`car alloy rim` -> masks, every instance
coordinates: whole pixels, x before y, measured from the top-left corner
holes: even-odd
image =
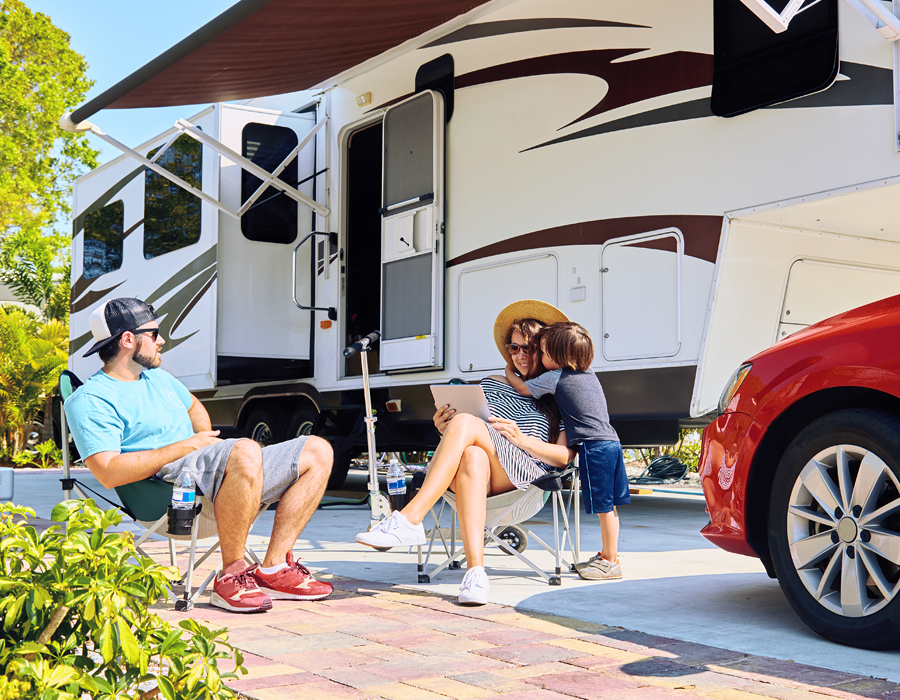
[[[874,453],[859,446],[837,445],[820,452],[804,466],[791,492],[787,517],[787,534],[792,560],[800,579],[813,598],[829,611],[845,617],[861,617],[875,613],[891,602],[900,590],[900,482],[885,462]]]

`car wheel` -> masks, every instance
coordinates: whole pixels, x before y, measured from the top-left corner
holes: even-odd
[[[256,441],[262,446],[266,446],[284,441],[285,436],[283,424],[281,417],[274,409],[268,406],[262,405],[253,409],[248,417],[245,430],[246,436]]]
[[[42,422],[38,420],[34,420],[27,426],[25,431],[27,448],[32,449],[43,440],[43,436],[44,426]]]
[[[772,485],[768,532],[769,546],[781,587],[794,610],[814,631],[835,642],[871,649],[900,647],[900,420],[883,412],[866,409],[848,409],[828,414],[810,424],[794,439],[782,457]]]

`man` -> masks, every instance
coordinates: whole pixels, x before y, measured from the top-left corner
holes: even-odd
[[[104,367],[88,379],[65,403],[66,414],[77,446],[87,466],[104,487],[110,488],[155,476],[173,484],[184,469],[192,475],[198,491],[213,501],[224,567],[215,580],[211,604],[235,612],[256,612],[272,608],[270,595],[303,600],[318,600],[331,594],[332,584],[315,580],[306,568],[293,560],[292,547],[320,501],[332,467],[333,455],[329,442],[317,437],[304,437],[263,448],[250,439],[220,440],[203,405],[177,380],[160,367],[163,339],[159,334],[158,316],[152,306],[132,297],[106,301],[91,314],[90,325],[95,343],[84,356],[98,353]],[[262,567],[247,567],[243,557],[247,534],[261,505],[278,501],[272,534]]]

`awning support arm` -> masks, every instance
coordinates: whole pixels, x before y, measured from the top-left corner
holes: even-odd
[[[277,179],[284,170],[311,140],[315,137],[318,132],[326,123],[327,117],[319,121],[314,127],[288,155],[276,169],[264,180],[253,194],[239,209],[238,213],[242,215],[248,211],[265,190],[271,185],[273,180]]]
[[[175,122],[175,127],[233,162],[240,167],[262,180],[264,185],[275,187],[296,201],[308,207],[321,216],[328,216],[330,212],[328,208],[324,206],[273,176],[273,174],[237,153],[184,119],[180,119]],[[319,123],[323,124],[325,120]]]
[[[781,33],[787,30],[790,23],[794,16],[820,1],[814,0],[807,5],[807,0],[790,0],[781,13],[776,12],[771,6],[767,0],[741,0],[753,13],[776,33]],[[880,33],[888,40],[893,41],[900,39],[900,18],[895,14],[889,11],[881,4],[880,0],[846,0],[855,9]]]
[[[240,216],[213,197],[194,187],[182,179],[167,170],[154,161],[147,158],[104,132],[95,125],[89,122],[83,122],[69,127],[66,123],[72,124],[68,118],[69,114],[64,114],[60,121],[64,129],[81,133],[89,132],[135,159],[146,167],[226,214],[240,221]],[[160,150],[156,155],[160,155],[164,149]]]

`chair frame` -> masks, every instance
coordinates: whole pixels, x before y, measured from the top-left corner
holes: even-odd
[[[565,498],[563,491],[549,491],[554,521],[554,541],[552,547],[530,529],[524,531],[547,551],[555,555],[555,573],[548,574],[529,559],[502,539],[499,534],[510,525],[500,523],[526,498],[533,497],[535,491],[544,491],[534,484],[523,491],[520,497],[485,524],[485,543],[494,542],[506,553],[514,556],[551,586],[561,585],[562,565],[569,571],[575,571],[575,564],[580,560],[580,505],[579,501],[580,485],[577,463],[559,471],[560,480],[569,476],[572,480]],[[432,507],[431,514],[435,524],[427,546],[427,552],[423,558],[422,545],[417,547],[417,570],[419,583],[430,583],[432,578],[445,569],[458,570],[465,559],[464,550],[457,551],[456,534],[457,517],[454,502],[443,496],[440,509],[436,516]],[[425,572],[434,547],[436,536],[440,539],[447,558],[428,573]],[[452,509],[449,545],[439,524],[446,506]],[[573,561],[568,563],[561,555],[566,548],[567,538]],[[560,536],[560,518],[563,524],[563,532]],[[570,511],[573,515],[571,527],[569,516]]]
[[[125,505],[118,505],[100,496],[109,503],[121,510],[145,530],[134,542],[135,549],[142,557],[151,558],[141,547],[151,535],[161,536],[168,540],[171,565],[179,571],[180,579],[173,583],[184,583],[184,593],[180,598],[170,587],[166,585],[167,598],[174,601],[176,611],[191,611],[198,599],[221,569],[221,563],[215,567],[198,588],[192,594],[193,575],[196,569],[220,548],[218,538],[198,560],[196,556],[199,526],[195,520],[191,530],[190,547],[188,555],[188,566],[183,574],[178,566],[175,548],[175,539],[167,533],[168,521],[168,512],[150,525],[138,520]],[[63,469],[62,488],[66,500],[71,500],[73,491],[83,499],[91,498],[85,491],[88,487],[70,476],[69,432],[63,402],[60,407],[61,441],[63,448]],[[261,566],[262,562],[249,546],[245,546],[244,551],[247,560]],[[81,384],[80,380],[70,370],[64,370],[61,377],[65,374]],[[267,505],[262,505],[253,522],[267,509]],[[206,500],[211,508],[213,502]]]

